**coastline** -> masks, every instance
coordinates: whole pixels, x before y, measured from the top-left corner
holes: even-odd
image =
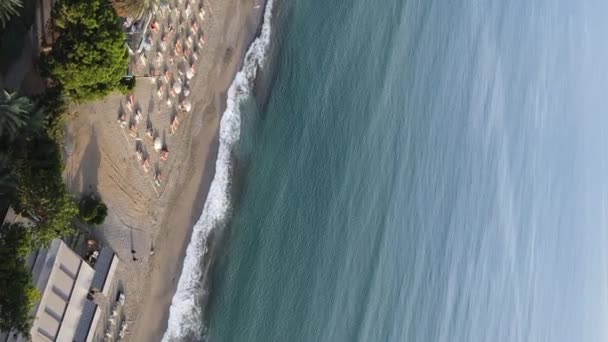
[[[148,295],[143,300],[140,312],[136,319],[131,341],[160,341],[166,329],[170,305],[180,277],[186,252],[194,225],[200,217],[214,175],[219,143],[219,124],[222,114],[226,108],[226,92],[243,62],[243,58],[260,25],[263,12],[263,3],[256,9],[251,1],[241,0],[222,2],[211,2],[216,27],[211,34],[217,39],[211,63],[211,71],[202,91],[207,95],[208,100],[203,107],[197,107],[203,112],[204,127],[197,134],[193,134],[189,161],[203,161],[202,165],[190,164],[180,191],[175,191],[172,195],[171,204],[161,223],[161,230],[157,240],[157,248],[151,263],[153,267],[149,275],[148,288],[143,292]]]
[[[126,341],[160,341],[166,329],[172,299],[176,290],[193,227],[201,214],[214,175],[219,143],[219,123],[227,105],[227,91],[241,67],[245,53],[259,30],[264,9],[264,0],[211,0],[206,2],[208,17],[205,29],[206,43],[199,60],[198,71],[191,86],[193,110],[190,115],[181,120],[180,131],[169,138],[170,160],[160,165],[166,178],[165,184],[157,188],[152,184],[149,174],[143,173],[136,161],[131,139],[115,125],[116,112],[124,101],[124,96],[113,94],[102,100],[70,107],[74,117],[69,124],[66,139],[66,180],[71,190],[76,193],[91,191],[98,193],[110,209],[105,223],[91,231],[92,236],[113,249],[121,260],[117,273],[118,282],[115,290],[123,291],[128,296],[124,309],[124,318],[128,325]],[[160,102],[156,105],[154,86],[141,77],[133,93],[155,123],[165,120],[167,113]],[[98,329],[98,335],[107,327],[102,324]]]

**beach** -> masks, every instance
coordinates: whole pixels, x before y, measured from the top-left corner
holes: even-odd
[[[104,224],[94,229],[92,235],[115,250],[121,261],[118,271],[118,288],[125,292],[127,299],[124,312],[128,327],[125,339],[129,341],[157,341],[161,339],[166,327],[169,307],[182,269],[182,263],[193,225],[200,215],[214,174],[218,143],[219,120],[226,106],[226,92],[240,66],[247,47],[254,37],[259,25],[264,3],[249,0],[205,1],[206,16],[204,24],[205,44],[197,63],[197,73],[190,82],[192,111],[180,117],[180,125],[175,134],[169,134],[169,110],[156,96],[157,87],[143,77],[139,79],[133,95],[142,108],[143,116],[160,128],[159,133],[167,143],[170,154],[166,161],[160,159],[150,150],[154,172],[145,172],[138,161],[135,149],[137,139],[142,139],[144,146],[152,145],[142,137],[133,137],[117,123],[120,108],[126,105],[126,97],[115,93],[102,100],[70,107],[73,117],[69,124],[65,145],[67,182],[72,192],[97,192],[109,208],[108,216]],[[162,173],[162,181],[156,186],[154,174],[158,171]]]

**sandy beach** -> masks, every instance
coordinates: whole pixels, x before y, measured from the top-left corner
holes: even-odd
[[[121,261],[118,271],[118,288],[124,291],[127,298],[124,313],[128,325],[126,341],[159,341],[166,328],[169,307],[182,269],[182,263],[193,225],[200,215],[215,170],[214,166],[217,152],[219,120],[226,106],[226,92],[259,25],[263,9],[263,0],[212,0],[203,3],[207,14],[201,27],[204,32],[204,47],[200,49],[196,74],[190,81],[192,112],[178,115],[180,124],[175,134],[170,134],[172,108],[157,96],[157,84],[144,77],[139,78],[133,94],[141,109],[145,122],[139,132],[130,135],[129,129],[118,124],[119,113],[126,110],[127,98],[117,93],[99,101],[71,107],[74,117],[69,124],[66,142],[66,180],[74,193],[97,192],[108,206],[109,212],[106,222],[92,232],[93,236],[114,249]],[[153,149],[154,142],[143,134],[147,122],[153,125],[170,153],[166,161]],[[136,153],[136,144],[140,144],[149,158],[151,170],[145,171]],[[157,185],[155,174],[162,174],[162,180]]]

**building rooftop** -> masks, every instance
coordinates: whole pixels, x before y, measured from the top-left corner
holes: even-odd
[[[41,341],[72,341],[77,340],[88,341],[87,337],[94,326],[94,317],[99,315],[97,305],[87,298],[96,271],[62,241],[56,238],[47,249],[42,249],[29,258],[28,263],[32,271],[32,279],[36,287],[41,292],[41,299],[34,308],[34,318],[31,331],[31,338],[32,342]],[[0,334],[0,341],[20,342],[27,340],[21,336],[6,334]]]

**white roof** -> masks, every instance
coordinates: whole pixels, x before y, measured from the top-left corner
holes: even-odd
[[[41,294],[41,299],[34,309],[35,313],[31,331],[31,338],[32,342],[43,341],[72,341],[80,319],[94,274],[94,270],[85,262],[61,240],[57,239],[52,241],[48,249],[40,250],[32,260],[32,280]],[[11,336],[7,341],[24,341],[23,337],[19,336],[15,338]]]

